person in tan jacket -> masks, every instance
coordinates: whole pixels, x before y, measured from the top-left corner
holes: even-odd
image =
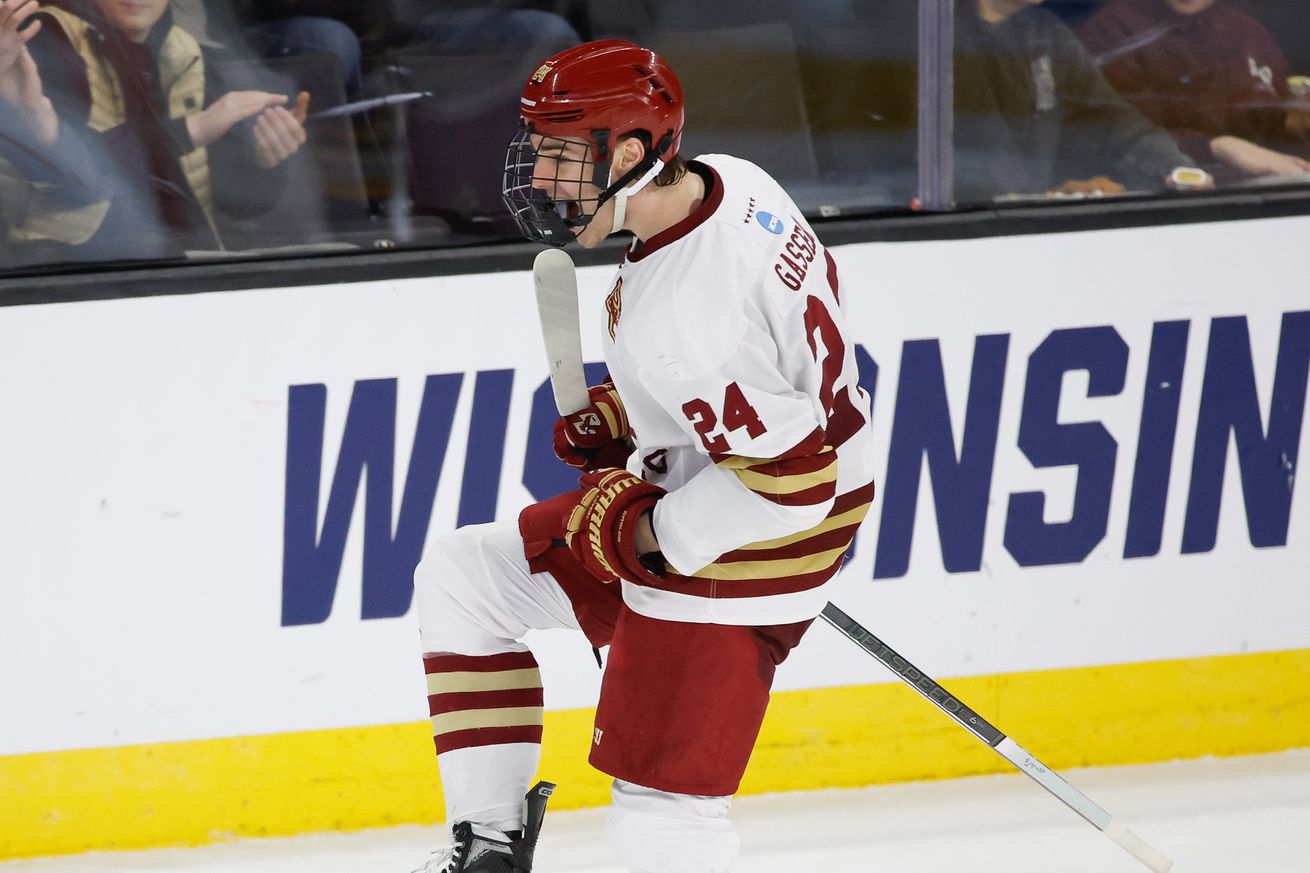
[[[81,138],[110,177],[106,212],[78,245],[77,257],[93,259],[150,258],[223,248],[220,217],[249,218],[274,207],[286,181],[281,165],[304,145],[308,96],[301,93],[293,105],[287,96],[254,91],[226,91],[195,38],[173,22],[168,0],[68,0],[43,7],[36,17],[42,28],[27,44],[58,119],[60,138],[67,131]]]
[[[40,7],[34,0],[0,0],[0,263],[7,267],[22,266],[44,260],[40,244],[54,241],[65,243],[85,241],[107,211],[95,167],[88,159],[90,153],[72,130],[60,137],[59,121],[50,98],[46,96],[37,66],[26,45],[41,31],[42,23],[33,17]]]

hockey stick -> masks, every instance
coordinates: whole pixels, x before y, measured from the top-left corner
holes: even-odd
[[[567,253],[559,249],[546,249],[536,257],[533,268],[535,292],[542,335],[547,354],[551,384],[557,410],[566,417],[590,405],[582,360],[575,265]]]
[[[955,721],[1045,788],[1155,873],[1168,873],[1173,863],[1134,834],[1118,821],[947,691],[835,605],[828,603],[820,614],[824,620],[861,647]],[[577,305],[576,277],[572,260],[560,249],[548,249],[539,254],[534,264],[534,279],[543,339],[547,352],[551,382],[558,412],[568,416],[589,405],[582,362]]]
[[[1093,825],[1155,873],[1168,873],[1173,863],[1028,752],[948,692],[943,687],[832,603],[828,603],[820,614],[823,619],[870,654],[926,699]]]

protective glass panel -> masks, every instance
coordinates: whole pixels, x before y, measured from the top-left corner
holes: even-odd
[[[664,54],[682,78],[687,97],[687,130],[681,154],[726,152],[758,162],[787,186],[803,210],[815,217],[907,209],[915,194],[915,0],[717,0],[557,0],[495,3],[401,0],[364,4],[323,0],[55,0],[38,7],[9,0],[0,34],[0,270],[37,272],[92,263],[161,262],[458,245],[521,238],[500,193],[507,147],[517,132],[518,98],[529,74],[550,54],[585,40],[610,37],[633,39]]]
[[[920,17],[928,0],[557,0],[488,3],[404,0],[362,5],[331,0],[55,0],[38,8],[9,1],[0,37],[0,270],[44,272],[56,266],[464,245],[521,238],[500,194],[507,146],[515,135],[521,86],[543,58],[580,40],[628,38],[661,51],[680,75],[688,102],[683,156],[723,151],[755,161],[780,180],[812,218],[905,211],[919,198],[925,170],[952,183],[946,200],[962,207],[1111,196],[1160,196],[1195,188],[1241,189],[1305,184],[1310,170],[1310,45],[1300,4],[1285,0],[960,0],[954,5],[953,126],[936,129],[920,118],[923,78],[939,76],[941,58],[920,58]],[[947,130],[943,160],[919,167],[921,130]]]
[[[958,0],[955,19],[955,201],[960,204],[1063,201],[1093,197],[1173,194],[1180,191],[1296,185],[1307,182],[1310,169],[1306,94],[1310,81],[1297,74],[1309,70],[1302,5],[1286,0],[1004,0]]]
[[[687,104],[687,124],[682,150],[684,156],[723,152],[755,162],[779,180],[808,215],[819,217],[908,209],[915,192],[917,5],[916,0],[883,0],[877,3],[834,0],[734,0],[712,4],[689,0],[664,0],[646,23],[650,33],[637,36],[665,55],[682,81]]]

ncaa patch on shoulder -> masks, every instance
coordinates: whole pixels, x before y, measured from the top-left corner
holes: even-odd
[[[761,211],[757,213],[756,220],[762,227],[771,233],[777,235],[781,235],[784,230],[784,222],[781,218],[770,213]]]

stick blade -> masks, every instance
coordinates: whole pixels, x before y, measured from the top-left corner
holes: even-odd
[[[1173,866],[1170,860],[1151,846],[1040,761],[1008,737],[994,747],[996,751],[1076,812],[1154,873],[1168,873]]]
[[[583,366],[579,321],[576,270],[571,257],[561,249],[547,249],[538,254],[534,262],[533,271],[539,318],[556,407],[561,414],[568,415],[590,406]]]
[[[1134,833],[1117,821],[1112,821],[1104,831],[1106,835],[1154,873],[1169,873],[1173,866],[1172,861],[1152,847]]]

